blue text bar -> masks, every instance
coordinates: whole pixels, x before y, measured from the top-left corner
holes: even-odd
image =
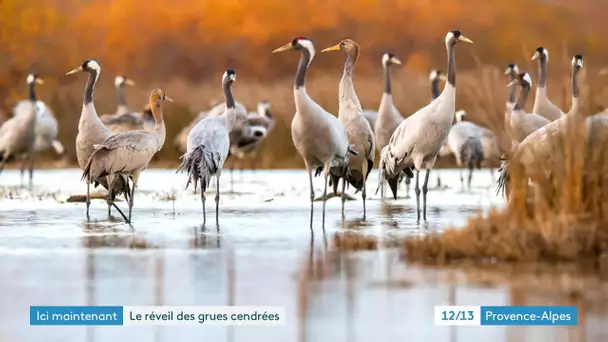
[[[113,325],[123,325],[123,306],[30,306],[30,325],[100,325],[104,326]]]
[[[557,326],[574,326],[578,324],[578,308],[575,306],[481,306],[481,325],[534,325]]]

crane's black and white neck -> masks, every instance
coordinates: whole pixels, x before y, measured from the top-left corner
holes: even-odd
[[[389,96],[392,92],[391,85],[391,76],[390,69],[391,65],[396,64],[398,65],[402,63],[391,53],[384,53],[382,59],[382,64],[384,69],[385,75],[385,86],[384,93],[388,94]]]
[[[541,46],[536,49],[535,53],[532,57],[532,61],[538,59],[539,63],[539,74],[538,87],[543,89],[546,85],[546,77],[547,63],[549,58],[549,54],[547,49]]]
[[[578,75],[583,66],[583,59],[582,55],[576,54],[573,58],[571,62],[572,64],[572,95],[573,99],[577,99],[580,95],[580,90],[578,84]]]
[[[222,77],[222,86],[226,103],[226,107],[231,109],[235,109],[235,102],[233,97],[231,88],[232,84],[236,79],[236,75],[235,71],[231,69],[227,69]]]
[[[314,45],[311,40],[301,37],[293,40],[292,43],[293,49],[297,50],[301,52],[301,56],[298,67],[296,72],[295,85],[295,89],[303,88],[305,85],[305,80],[306,72],[311,62],[314,57],[316,51]]]
[[[449,83],[449,85],[454,88],[456,87],[456,73],[454,46],[465,38],[459,30],[452,30],[447,33],[445,38],[445,42],[448,56],[447,81],[446,87]]]
[[[509,81],[512,82],[514,81],[519,73],[519,69],[517,65],[515,64],[509,64],[506,69],[504,74],[509,76]],[[514,83],[509,86],[509,93],[508,97],[507,104],[509,107],[513,107],[515,103],[516,99],[516,89],[517,85]]]
[[[117,76],[115,79],[114,84],[116,89],[117,89],[119,96],[119,106],[125,106],[127,105],[126,101],[126,97],[124,88],[125,84],[125,79],[127,79],[123,76]]]
[[[89,73],[89,76],[86,83],[85,89],[84,100],[84,104],[87,105],[93,102],[94,98],[94,89],[99,77],[101,71],[101,67],[97,61],[91,59],[84,62],[82,66],[82,70]]]
[[[28,83],[29,93],[29,100],[33,102],[37,102],[37,98],[35,90],[35,86],[37,83],[41,83],[40,79],[39,78],[36,74],[29,74],[26,79],[27,85]]]
[[[432,69],[429,75],[429,79],[431,83],[431,88],[432,98],[433,100],[437,98],[440,94],[439,88],[438,84],[442,74],[443,73],[439,70]]]
[[[527,72],[523,72],[518,75],[517,80],[512,83],[518,82],[522,88],[521,93],[514,107],[514,110],[524,110],[526,101],[530,91],[532,85],[532,81],[530,76]]]

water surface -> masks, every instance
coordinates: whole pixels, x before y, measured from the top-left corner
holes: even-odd
[[[325,235],[321,225],[321,202],[315,203],[314,236],[310,234],[308,177],[305,171],[280,171],[236,172],[232,185],[227,170],[222,177],[219,228],[214,224],[214,188],[207,193],[207,225],[203,228],[200,197],[185,189],[186,178],[170,170],[149,170],[144,172],[136,194],[132,227],[123,223],[116,217],[108,220],[105,200],[92,200],[91,221],[87,223],[84,203],[66,203],[68,196],[86,193],[78,170],[36,171],[34,191],[19,189],[19,171],[5,171],[0,177],[0,310],[0,341],[113,341],[130,339],[140,341],[223,341],[433,341],[551,341],[594,340],[606,338],[601,317],[587,316],[584,330],[538,327],[522,329],[507,329],[503,327],[465,328],[434,327],[432,315],[434,305],[510,305],[514,298],[508,284],[495,286],[456,285],[442,280],[442,272],[404,264],[397,249],[383,249],[379,251],[339,252],[333,244],[334,234],[347,231],[376,236],[381,240],[392,236],[419,235],[465,224],[468,217],[493,206],[503,206],[503,200],[495,196],[489,170],[477,172],[471,192],[461,190],[458,171],[439,171],[432,174],[429,195],[428,224],[417,224],[414,197],[383,201],[374,193],[377,183],[375,171],[369,181],[366,221],[362,219],[360,194],[347,191],[355,199],[346,202],[345,219],[341,219],[339,198],[328,200]],[[29,305],[108,305],[285,306],[288,322],[282,327],[221,327],[205,326],[198,328],[148,327],[29,327]],[[555,299],[530,296],[529,300],[551,305]],[[448,188],[434,188],[438,173]],[[322,194],[322,180],[315,179],[316,195]]]

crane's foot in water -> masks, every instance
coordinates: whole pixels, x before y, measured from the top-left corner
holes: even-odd
[[[332,198],[337,197],[341,198],[342,196],[341,192],[339,192],[336,194],[335,195],[332,191],[331,193],[328,193],[325,199],[328,200]],[[345,194],[345,200],[350,201],[356,200],[356,198],[347,194]],[[323,201],[324,199],[323,195],[320,196],[315,198],[314,201],[317,202]]]

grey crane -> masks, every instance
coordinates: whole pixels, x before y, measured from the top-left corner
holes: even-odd
[[[359,45],[353,39],[345,39],[337,44],[321,51],[345,51],[346,57],[343,73],[339,86],[339,108],[338,117],[344,128],[346,133],[348,142],[358,154],[350,157],[348,171],[343,179],[342,196],[342,213],[344,212],[345,194],[345,186],[347,182],[354,187],[357,191],[361,191],[363,204],[363,217],[365,220],[366,214],[366,180],[373,167],[375,155],[375,140],[374,133],[368,121],[363,115],[363,110],[354,87],[353,76],[354,68],[356,61],[359,57],[360,49]],[[332,175],[332,182],[334,186],[335,193],[339,177]]]
[[[383,67],[385,78],[385,85],[378,111],[378,115],[374,127],[374,131],[376,147],[379,152],[388,144],[392,135],[395,130],[404,119],[394,104],[392,92],[391,79],[391,65],[401,65],[401,61],[392,54],[387,52],[383,54],[381,62]],[[409,178],[406,177],[406,193],[409,194]],[[384,198],[384,187],[379,185],[379,188],[381,192],[381,197]]]
[[[528,136],[540,128],[546,125],[551,121],[545,117],[535,113],[526,114],[525,109],[525,105],[532,83],[530,76],[527,72],[522,72],[516,76],[514,80],[510,82],[508,86],[509,88],[515,85],[521,86],[521,93],[517,101],[511,110],[507,109],[508,119],[506,119],[507,126],[507,131],[512,141],[516,143],[520,143]]]
[[[410,116],[401,123],[392,135],[389,144],[381,151],[380,176],[382,181],[388,181],[395,199],[397,195],[397,183],[399,176],[402,171],[406,172],[408,177],[413,178],[413,168],[416,172],[416,182],[415,186],[417,209],[417,219],[420,220],[420,189],[419,184],[420,170],[425,167],[426,173],[422,189],[423,199],[423,219],[426,220],[426,197],[428,189],[428,182],[430,171],[434,166],[438,154],[448,135],[452,125],[455,108],[456,84],[456,73],[454,49],[457,43],[462,42],[473,43],[458,30],[453,30],[446,33],[445,42],[448,56],[447,81],[443,91],[436,99]]]
[[[548,97],[546,83],[547,71],[547,67],[549,56],[548,50],[543,47],[538,47],[532,57],[532,60],[538,59],[539,63],[539,78],[534,102],[533,113],[535,113],[543,116],[551,121],[558,119],[564,115],[561,109],[560,109],[552,103]]]
[[[246,117],[239,118],[231,89],[233,83],[236,79],[236,73],[231,69],[227,69],[222,77],[222,83],[226,104],[224,112],[220,115],[210,115],[199,121],[192,129],[188,135],[187,152],[181,157],[182,161],[178,171],[187,172],[189,177],[186,187],[193,181],[196,189],[196,183],[200,180],[201,188],[201,199],[203,210],[203,223],[206,223],[205,193],[210,182],[211,176],[216,176],[216,194],[215,198],[216,210],[216,224],[219,224],[220,178],[222,170],[230,149],[230,133],[238,121],[243,121]]]
[[[515,159],[526,169],[533,167],[535,161],[540,160],[550,160],[552,157],[552,147],[549,143],[549,138],[554,135],[564,131],[565,127],[573,120],[580,120],[584,119],[584,114],[581,110],[579,100],[580,92],[578,84],[578,75],[583,66],[583,58],[581,54],[573,55],[571,71],[572,91],[572,106],[567,114],[556,120],[548,123],[530,134],[517,145],[510,158],[511,160]],[[498,181],[497,193],[501,193],[509,197],[508,182],[509,184],[509,160],[504,160],[500,170],[500,175]],[[586,123],[588,125],[592,123],[594,117],[588,117]]]
[[[30,187],[32,182],[33,172],[37,156],[42,152],[52,147],[58,155],[62,155],[66,150],[58,139],[58,124],[50,108],[42,101],[38,99],[36,102],[37,111],[36,132],[36,139],[33,151],[27,157],[23,159],[21,166],[21,184],[23,187],[23,179],[24,173],[29,161],[30,181]],[[13,115],[28,115],[31,108],[31,100],[21,100],[13,108]],[[29,74],[27,80],[30,90],[30,97],[36,97],[34,86],[37,75],[33,74]]]
[[[314,170],[316,175],[323,172],[324,176],[323,211],[322,218],[324,231],[328,179],[330,174],[334,176],[344,177],[348,171],[349,159],[349,154],[358,154],[349,147],[346,133],[340,121],[311,99],[305,88],[305,78],[306,72],[315,54],[315,49],[312,41],[303,37],[299,37],[273,51],[275,53],[292,50],[300,51],[301,56],[295,78],[294,95],[296,110],[291,126],[292,139],[297,150],[304,160],[309,177],[311,209],[310,216],[310,229],[313,233],[312,223],[314,200],[314,191],[312,179]]]
[[[101,121],[96,111],[94,101],[94,89],[101,72],[101,67],[98,62],[92,59],[88,59],[83,62],[83,64],[66,73],[67,76],[79,72],[85,72],[89,74],[85,87],[83,105],[79,120],[78,133],[76,139],[76,148],[77,160],[81,169],[85,169],[92,154],[96,150],[94,146],[100,144],[113,134]],[[100,177],[92,180],[94,183],[94,187],[101,185],[108,190],[108,216],[110,215],[112,205],[126,221],[127,218],[114,202],[115,197],[123,193],[128,203],[130,194],[128,178],[122,176],[117,179],[112,187],[107,183],[106,177]],[[90,183],[87,181],[86,212],[87,219],[90,219],[89,211],[90,207]]]
[[[263,142],[275,126],[275,119],[271,112],[271,103],[267,100],[263,100],[258,103],[257,111],[248,113],[246,121],[246,125],[249,127],[239,139],[231,143],[230,154],[240,160],[241,162],[248,157],[251,161],[254,170],[255,169],[257,154],[262,145]]]
[[[141,172],[147,168],[150,161],[155,154],[162,149],[166,136],[166,132],[161,103],[165,101],[174,102],[162,89],[156,88],[150,93],[149,101],[156,123],[154,131],[139,130],[117,133],[108,137],[100,144],[95,144],[94,149],[83,171],[82,179],[89,184],[104,176],[111,189],[117,180],[131,177],[132,185],[128,203],[129,209],[127,223],[131,223],[135,192]],[[112,201],[111,194],[108,193],[108,202]]]
[[[17,158],[28,158],[34,150],[36,139],[36,131],[38,107],[37,99],[35,91],[35,85],[45,83],[38,75],[30,74],[27,78],[29,90],[29,98],[27,102],[18,105],[19,113],[13,116],[0,126],[0,174],[7,163]],[[33,169],[33,163],[30,163],[30,188],[32,187]]]

